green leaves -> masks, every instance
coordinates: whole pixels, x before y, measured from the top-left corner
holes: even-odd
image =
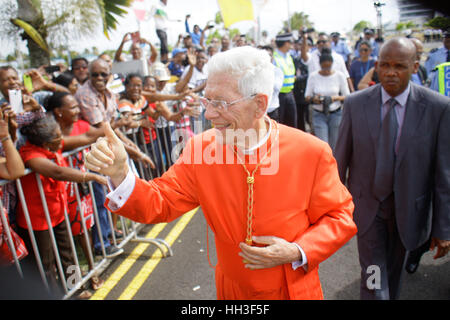
[[[132,0],[96,0],[100,10],[102,16],[103,24],[103,30],[105,35],[109,40],[109,31],[114,30],[117,28],[118,21],[117,21],[116,17],[123,17],[129,12],[125,9],[130,7],[132,3]]]

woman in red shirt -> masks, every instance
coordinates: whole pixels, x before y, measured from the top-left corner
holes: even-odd
[[[46,102],[46,110],[53,114],[60,127],[65,144],[64,150],[68,150],[67,139],[70,144],[75,143],[80,146],[89,145],[94,142],[101,136],[103,136],[103,129],[92,126],[87,122],[79,118],[80,112],[77,100],[70,94],[62,92],[53,94]],[[75,183],[70,182],[65,185],[68,196],[69,217],[71,224],[72,234],[81,247],[88,264],[90,270],[94,269],[94,262],[89,254],[88,247],[92,241],[91,236],[91,227],[94,223],[92,199],[89,190],[85,190],[88,184],[78,184],[78,189],[81,203],[81,207],[88,231],[90,239],[89,243],[85,241],[83,231],[78,203],[75,191]],[[82,152],[72,155],[72,167],[86,173]],[[98,276],[92,276],[91,281],[92,288],[96,290],[102,286],[103,282]],[[73,149],[76,145],[71,145],[68,149]]]
[[[35,172],[21,178],[23,190],[27,196],[26,200],[29,215],[43,265],[50,287],[57,289],[55,266],[55,257],[52,247],[48,224],[45,215],[38,187],[37,177],[35,173],[39,174],[47,205],[51,223],[56,240],[61,261],[66,277],[71,275],[67,273],[68,267],[75,264],[65,220],[64,212],[68,210],[68,198],[65,181],[83,182],[90,181],[95,181],[106,185],[106,178],[96,174],[67,167],[67,162],[63,159],[62,152],[64,142],[60,126],[55,120],[53,115],[47,114],[44,118],[40,119],[21,129],[21,133],[27,138],[27,142],[19,151],[25,165]],[[23,208],[19,202],[17,220],[20,234],[29,241],[27,226]]]

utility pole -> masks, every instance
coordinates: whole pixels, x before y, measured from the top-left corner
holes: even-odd
[[[287,20],[288,24],[289,32],[291,32],[291,25],[290,16],[291,18],[290,11],[290,7],[289,0],[287,0],[287,10],[288,18]]]
[[[378,38],[382,38],[382,16],[381,7],[385,5],[385,3],[381,3],[380,1],[374,1],[374,6],[377,13],[377,34]]]

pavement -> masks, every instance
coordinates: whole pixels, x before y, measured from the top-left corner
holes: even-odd
[[[103,289],[98,290],[93,298],[104,300],[215,300],[214,270],[208,261],[207,236],[206,223],[200,208],[187,222],[180,218],[165,225],[157,237],[172,242],[173,256],[163,258],[159,251],[154,245],[142,244],[131,242],[124,246],[125,253],[115,258],[101,276],[106,282]],[[355,237],[345,245],[327,260],[320,264],[319,273],[325,300],[359,300],[359,291],[360,271]],[[435,252],[428,252],[423,257],[417,272],[411,275],[405,272],[400,299],[405,300],[450,300],[450,255],[434,261],[433,256]],[[208,235],[210,249],[209,254],[211,265],[215,265],[217,261],[215,251],[213,235],[210,229]],[[161,225],[144,227],[139,235],[143,236],[156,228],[161,229]],[[132,252],[139,246],[147,245],[140,255]]]

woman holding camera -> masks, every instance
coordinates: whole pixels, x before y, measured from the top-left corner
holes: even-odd
[[[306,102],[312,104],[312,119],[313,133],[322,140],[328,142],[333,150],[336,144],[340,122],[342,117],[342,111],[343,99],[350,93],[345,75],[339,71],[332,70],[333,60],[330,49],[324,48],[320,57],[320,70],[314,72],[309,75],[305,94]]]

